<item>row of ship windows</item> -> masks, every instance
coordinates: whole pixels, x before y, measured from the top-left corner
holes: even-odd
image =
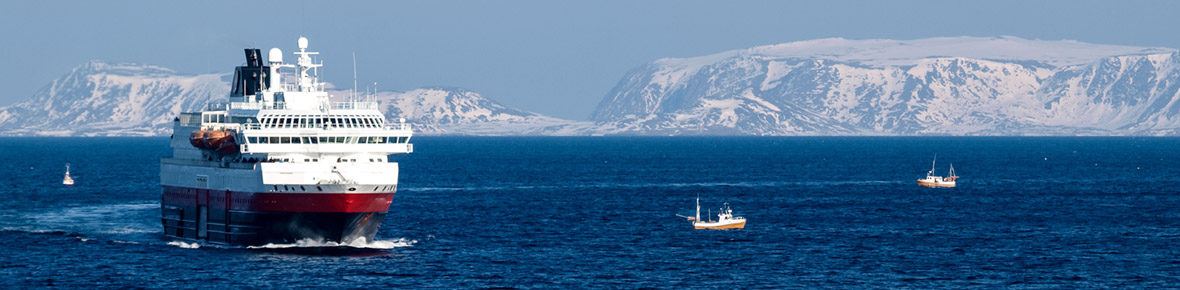
[[[260,122],[263,128],[319,128],[323,127],[346,128],[382,128],[384,119],[372,117],[344,118],[287,117],[283,118],[271,118],[263,117]]]
[[[333,136],[331,137],[321,136],[319,137],[247,137],[248,143],[255,144],[348,144],[364,144],[407,143],[410,137],[376,136]]]

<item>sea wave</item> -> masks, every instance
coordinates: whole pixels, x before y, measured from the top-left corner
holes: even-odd
[[[909,184],[911,181],[881,180],[841,180],[839,181],[796,181],[792,182],[782,181],[727,182],[664,183],[602,183],[567,185],[522,185],[455,187],[432,187],[400,188],[399,190],[405,192],[447,192],[473,190],[485,191],[506,190],[562,189],[605,188],[673,188],[696,187],[741,187],[745,188],[795,186],[806,186],[810,187],[821,186],[868,185]]]

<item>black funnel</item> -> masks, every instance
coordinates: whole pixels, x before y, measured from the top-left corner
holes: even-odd
[[[262,66],[260,49],[252,48],[245,49],[245,54],[247,62],[247,67],[260,67]]]

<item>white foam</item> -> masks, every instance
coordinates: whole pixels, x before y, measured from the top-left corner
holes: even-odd
[[[330,241],[326,242],[320,239],[303,239],[290,244],[268,244],[260,246],[249,246],[248,249],[275,249],[298,248],[337,247],[345,247],[375,249],[390,249],[402,247],[409,247],[417,243],[417,240],[409,240],[402,238],[394,240],[376,240],[369,242],[364,238],[359,238],[347,243],[340,243]]]
[[[17,227],[5,226],[7,227],[0,228],[0,230],[5,231],[11,231],[31,233],[43,233],[58,232],[54,230],[40,229],[31,228],[26,226],[22,227]]]
[[[134,228],[123,227],[121,228],[117,228],[106,230],[98,231],[98,233],[107,234],[122,234],[143,233],[152,233],[161,232],[157,229],[146,229],[142,228],[138,229]]]
[[[167,245],[176,246],[180,248],[191,249],[195,249],[200,248],[200,244],[195,242],[193,243],[188,243],[180,241],[173,241],[168,243],[167,244]]]

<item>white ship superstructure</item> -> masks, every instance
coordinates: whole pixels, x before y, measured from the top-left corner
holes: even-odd
[[[403,121],[388,124],[375,103],[354,101],[334,102],[318,79],[317,69],[323,65],[312,60],[317,53],[307,51],[308,39],[300,37],[296,63],[284,63],[281,49],[271,48],[264,66],[259,49],[245,49],[247,64],[236,68],[232,90],[227,102],[212,104],[202,112],[183,113],[174,120],[173,155],[161,160],[162,214],[165,236],[230,244],[284,243],[307,239],[348,243],[360,238],[372,241],[392,200],[398,184],[398,163],[387,161],[389,155],[413,152],[411,126]]]

